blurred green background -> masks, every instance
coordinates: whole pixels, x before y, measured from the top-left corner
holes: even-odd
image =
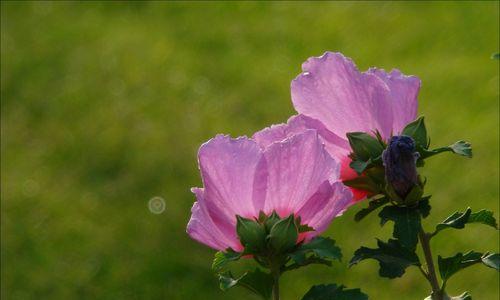
[[[456,210],[490,208],[499,217],[499,62],[489,59],[499,46],[499,3],[493,2],[397,3],[297,3],[195,3],[138,2],[130,3],[58,3],[1,2],[1,299],[257,299],[240,289],[222,293],[209,267],[214,251],[189,239],[184,231],[194,199],[189,187],[201,185],[195,156],[199,145],[219,132],[246,136],[268,125],[284,121],[294,112],[290,99],[289,83],[300,71],[300,64],[308,57],[322,54],[326,50],[340,51],[353,58],[362,71],[371,66],[401,69],[404,73],[418,75],[423,83],[420,95],[420,113],[425,114],[434,146],[447,145],[461,138],[473,143],[475,157],[471,160],[446,154],[429,160],[424,172],[428,179],[427,192],[433,194],[433,213],[424,225],[428,228]],[[392,280],[378,278],[376,261],[366,261],[348,270],[347,262],[360,245],[375,246],[375,237],[389,238],[390,226],[380,228],[376,214],[359,223],[353,222],[354,209],[334,221],[327,233],[343,248],[344,260],[333,267],[314,266],[283,276],[283,299],[298,299],[312,284],[335,282],[361,288],[374,299],[423,299],[430,290],[417,269],[411,267],[403,278]],[[432,241],[435,252],[447,256],[463,250],[498,250],[498,233],[488,227],[470,226],[466,230],[446,232]],[[477,299],[497,299],[499,277],[497,272],[478,265],[456,275],[449,284],[449,293],[458,294],[468,290]],[[160,215],[150,213],[147,202],[156,195],[165,199],[166,210]]]

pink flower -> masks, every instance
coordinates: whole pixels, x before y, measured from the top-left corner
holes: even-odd
[[[349,204],[352,197],[351,192],[338,180],[339,167],[326,151],[315,130],[304,130],[298,134],[288,136],[284,139],[260,138],[259,133],[252,139],[244,137],[233,139],[227,136],[219,135],[202,145],[198,154],[199,162],[204,188],[192,188],[197,199],[192,208],[192,215],[187,227],[188,234],[194,239],[215,249],[222,250],[229,248],[239,252],[243,249],[236,232],[236,214],[245,218],[257,218],[262,210],[268,216],[275,210],[282,218],[292,214],[301,218],[301,223],[309,225],[314,231],[305,233],[300,238],[308,240],[324,231],[333,218],[341,214]]]
[[[395,69],[388,73],[381,69],[372,68],[365,72],[361,73],[351,59],[345,57],[339,53],[326,52],[323,56],[309,58],[302,66],[303,72],[294,79],[291,84],[292,103],[300,115],[291,118],[282,130],[296,133],[307,128],[312,128],[317,130],[328,151],[341,165],[340,176],[342,180],[348,180],[359,176],[348,166],[351,160],[348,156],[351,151],[346,135],[350,132],[360,132],[373,133],[376,129],[386,141],[393,135],[399,134],[406,124],[416,119],[418,102],[417,98],[420,87],[420,80],[414,76],[405,76],[400,71]],[[366,192],[359,190],[353,190],[354,200],[360,200],[366,197]]]

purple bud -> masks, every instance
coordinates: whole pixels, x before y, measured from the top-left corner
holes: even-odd
[[[382,157],[385,169],[385,175],[387,184],[391,186],[394,191],[403,201],[409,193],[418,183],[418,178],[416,162],[419,157],[419,153],[415,151],[415,141],[409,136],[402,135],[400,136],[394,136],[390,138],[388,146],[383,152]]]

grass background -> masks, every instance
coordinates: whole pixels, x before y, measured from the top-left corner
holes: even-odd
[[[427,192],[433,194],[433,212],[424,225],[428,228],[456,210],[490,208],[499,217],[499,62],[489,59],[499,46],[499,3],[493,2],[393,3],[374,2],[312,3],[196,3],[137,2],[129,3],[97,3],[1,2],[1,299],[256,299],[242,289],[221,293],[210,267],[213,251],[189,239],[184,232],[194,198],[188,188],[201,185],[195,157],[199,145],[216,134],[248,135],[270,124],[284,121],[294,112],[290,99],[289,83],[300,71],[300,64],[308,57],[322,54],[326,50],[340,51],[355,60],[362,71],[373,65],[389,69],[395,67],[421,78],[420,113],[425,115],[434,146],[446,145],[463,138],[473,143],[475,157],[471,160],[444,154],[429,161],[423,172],[428,179]],[[375,237],[389,238],[389,226],[381,229],[375,214],[360,223],[353,222],[355,208],[333,222],[327,233],[343,248],[344,260],[333,267],[314,266],[282,277],[283,299],[299,299],[312,284],[336,282],[363,289],[373,299],[423,299],[430,290],[416,268],[410,268],[405,276],[394,281],[377,277],[377,263],[370,260],[348,270],[347,261],[360,245],[375,246]],[[447,256],[470,249],[498,251],[498,233],[489,228],[470,226],[465,230],[444,232],[433,241],[434,252]],[[467,290],[477,299],[498,299],[499,273],[477,265],[453,277],[447,290],[454,295]],[[155,196],[164,197],[167,209],[160,216],[148,212],[148,200]]]

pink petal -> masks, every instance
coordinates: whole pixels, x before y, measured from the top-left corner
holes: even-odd
[[[322,183],[326,180],[337,181],[339,170],[338,166],[325,150],[315,130],[307,130],[302,133],[290,137],[281,142],[274,143],[264,150],[264,156],[267,163],[268,175],[266,201],[264,207],[264,212],[269,213],[275,209],[280,216],[285,216],[297,211],[319,188]]]
[[[256,216],[263,207],[263,202],[265,191],[265,172],[256,179],[255,175],[262,155],[259,147],[253,140],[243,137],[236,139],[232,139],[228,136],[218,135],[200,147],[198,158],[205,190],[204,194],[208,211],[217,226],[235,229],[236,214],[248,218]]]
[[[367,72],[375,75],[381,79],[386,83],[390,90],[392,101],[393,123],[392,129],[394,134],[400,134],[405,125],[416,119],[417,115],[418,103],[417,99],[421,84],[420,79],[414,76],[407,76],[401,73],[399,70],[395,69],[388,73],[381,69],[372,68]]]
[[[226,250],[227,248],[231,248],[236,251],[243,249],[236,235],[234,227],[231,234],[224,234],[211,218],[208,212],[206,205],[207,204],[203,195],[203,189],[195,188],[191,190],[195,193],[197,200],[194,204],[191,210],[192,214],[189,222],[187,226],[187,232],[191,237],[197,241],[215,249],[222,250]]]
[[[293,104],[298,112],[314,119],[321,121],[327,128],[338,136],[344,138],[346,133],[356,131],[370,132],[378,129],[384,138],[388,138],[392,131],[399,131],[400,123],[411,114],[416,113],[414,109],[416,100],[415,83],[419,80],[414,77],[395,76],[391,79],[376,72],[361,73],[352,61],[339,53],[326,52],[323,56],[310,58],[302,66],[303,72],[291,84]],[[401,112],[405,117],[397,116]],[[412,108],[406,108],[410,103]]]
[[[275,142],[278,142],[288,138],[296,134],[301,133],[309,129],[315,129],[324,143],[327,151],[335,158],[339,161],[344,157],[348,155],[350,151],[350,147],[346,139],[340,137],[330,131],[319,121],[303,115],[296,115],[289,118],[286,124],[273,125],[255,133],[253,137],[260,146],[264,148]]]
[[[336,182],[332,184],[328,182],[324,182],[318,190],[303,206],[297,213],[301,218],[301,222],[308,225],[316,230],[307,234],[306,240],[322,233],[328,226],[334,218],[341,215],[351,204],[352,195],[351,191],[340,182]]]

